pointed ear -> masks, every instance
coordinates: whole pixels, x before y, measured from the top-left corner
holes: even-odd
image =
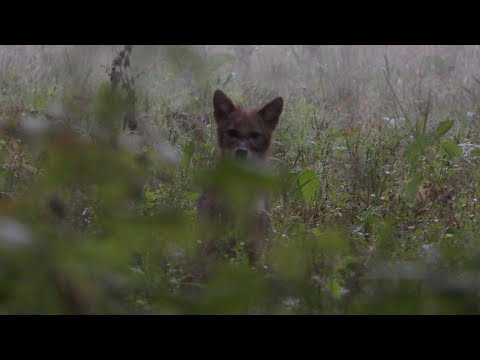
[[[214,117],[216,121],[226,118],[229,114],[235,110],[235,106],[229,97],[219,90],[216,90],[213,97]]]
[[[276,127],[283,109],[283,100],[280,96],[267,104],[260,109],[258,113],[262,118],[266,125],[273,131]]]

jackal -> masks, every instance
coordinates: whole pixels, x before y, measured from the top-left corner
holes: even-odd
[[[213,98],[214,118],[217,130],[217,143],[221,158],[236,161],[259,168],[266,168],[269,161],[272,135],[279,121],[283,108],[283,99],[278,97],[256,110],[249,110],[236,107],[230,98],[218,89],[214,94]],[[247,227],[244,239],[249,260],[252,265],[256,264],[262,257],[265,249],[267,232],[270,225],[270,216],[268,212],[267,201],[264,194],[256,194],[251,198],[252,203],[248,210]],[[228,226],[224,227],[218,226],[225,221],[226,213],[235,212],[239,209],[232,209],[232,205],[215,189],[208,189],[201,195],[198,205],[199,214],[207,219],[212,220],[215,228],[225,230]],[[204,243],[204,252],[211,253],[216,249],[211,240]]]

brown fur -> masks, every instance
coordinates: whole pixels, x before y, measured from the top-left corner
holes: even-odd
[[[230,99],[222,91],[217,90],[213,97],[214,118],[217,126],[217,144],[221,157],[230,157],[263,167],[267,165],[270,154],[272,135],[278,123],[283,107],[283,99],[279,97],[273,100],[258,110],[248,110],[236,107]],[[246,236],[246,242],[249,259],[252,264],[257,263],[263,255],[266,237],[270,219],[267,209],[267,204],[265,196],[259,195],[252,204],[249,224],[254,224]],[[204,193],[199,202],[199,213],[214,221],[216,229],[222,229],[222,220],[228,206],[218,194],[211,190]],[[212,241],[207,241],[205,248],[209,254],[212,250]]]

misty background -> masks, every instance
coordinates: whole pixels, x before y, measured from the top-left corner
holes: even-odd
[[[390,115],[395,104],[391,90],[385,79],[384,71],[388,71],[391,84],[406,109],[419,116],[425,115],[428,102],[431,116],[438,117],[456,116],[472,110],[478,100],[480,84],[478,80],[479,56],[479,46],[422,45],[408,46],[330,45],[324,46],[284,45],[220,46],[216,45],[194,46],[135,46],[131,58],[131,67],[138,73],[137,86],[155,102],[155,97],[161,97],[174,106],[185,106],[185,94],[193,91],[197,97],[202,97],[201,90],[206,84],[233,92],[248,91],[252,86],[260,91],[270,91],[270,96],[281,95],[286,97],[302,95],[326,105],[345,106],[356,119],[375,121]],[[18,81],[27,84],[49,83],[58,85],[57,92],[61,89],[76,92],[88,91],[90,85],[105,79],[107,67],[111,64],[113,52],[121,50],[121,46],[79,45],[58,46],[40,45],[0,46],[0,70],[3,77],[12,72],[19,77]]]

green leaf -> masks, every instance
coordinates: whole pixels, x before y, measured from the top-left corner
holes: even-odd
[[[187,192],[186,195],[187,198],[193,201],[198,201],[199,197],[200,199],[200,194],[196,192]]]
[[[452,120],[446,120],[441,122],[440,122],[436,129],[435,130],[434,135],[437,139],[446,134],[452,127],[454,123],[454,121]]]
[[[305,257],[306,254],[299,244],[291,244],[285,245],[281,244],[277,244],[271,247],[270,258],[272,262],[272,265],[276,272],[277,272],[287,279],[295,281],[303,279],[307,270],[307,263]]]
[[[307,204],[311,204],[320,193],[321,189],[320,185],[320,181],[313,170],[306,169],[301,172],[300,173],[297,178],[298,185],[302,195],[303,199]]]
[[[424,135],[424,131],[426,126],[426,120],[424,119],[419,119],[416,124],[416,128],[417,134],[419,134]]]
[[[337,254],[345,254],[349,252],[350,248],[347,237],[346,238],[345,234],[337,230],[321,230],[316,228],[311,230],[311,234],[313,235],[309,244],[311,246],[309,250],[310,253],[315,253],[319,252],[330,255]]]
[[[463,152],[462,148],[460,146],[449,140],[446,140],[441,143],[441,144],[444,151],[451,157],[461,157]]]
[[[470,152],[470,156],[473,157],[480,157],[480,148],[476,148],[474,149]]]
[[[146,191],[145,194],[145,199],[149,201],[154,201],[157,197],[157,196],[154,192],[148,191]]]
[[[183,151],[182,166],[187,167],[190,163],[195,150],[195,144],[194,142],[190,142],[183,147]]]
[[[404,155],[408,162],[410,163],[414,163],[417,159],[417,157],[423,154],[426,150],[432,143],[432,139],[430,137],[426,136],[422,136],[413,140],[406,148]]]
[[[332,279],[330,283],[330,290],[334,298],[338,300],[341,297],[342,293],[342,288],[338,281],[334,279]]]
[[[406,186],[406,197],[408,201],[413,202],[416,198],[418,191],[424,180],[423,176],[420,174],[415,174],[407,181]]]

